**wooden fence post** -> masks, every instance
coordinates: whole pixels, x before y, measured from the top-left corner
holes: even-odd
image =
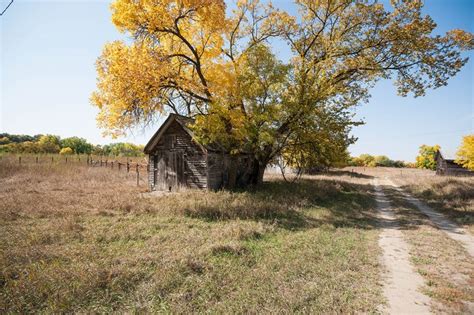
[[[137,182],[137,186],[139,186],[139,166],[137,162],[136,168]]]
[[[21,156],[19,156],[19,163],[21,166]]]
[[[51,158],[51,163],[53,163],[54,159],[53,155]]]
[[[127,160],[127,173],[129,173],[130,169],[130,165],[128,159]]]
[[[66,156],[65,161],[66,165],[68,162],[68,158]]]
[[[36,155],[36,164],[38,164],[38,157]]]
[[[111,161],[111,167],[113,170],[114,166],[114,161]]]

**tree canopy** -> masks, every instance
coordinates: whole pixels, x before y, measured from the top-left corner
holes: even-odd
[[[440,146],[438,145],[430,146],[426,145],[422,145],[419,149],[419,154],[416,158],[416,166],[419,168],[425,169],[436,170],[436,153],[440,150]]]
[[[62,139],[56,135],[37,135],[33,136],[25,135],[17,135],[5,133],[0,134],[0,152],[33,154],[44,153],[50,153],[54,154],[59,153],[64,155],[75,154],[89,154],[109,156],[143,156],[143,145],[137,145],[130,143],[112,143],[101,146],[89,143],[86,139],[74,136]]]
[[[51,135],[42,135],[37,142],[41,149],[44,153],[57,153],[60,151],[61,147],[60,142],[60,138],[59,136]]]
[[[88,143],[86,139],[77,137],[68,137],[70,138],[65,138],[61,140],[61,147],[64,148],[69,148],[76,154],[89,154],[92,152],[93,146],[92,144]]]
[[[457,157],[455,161],[457,163],[468,169],[473,170],[474,170],[474,134],[464,136],[461,145],[458,150],[456,156]]]
[[[442,87],[467,61],[460,52],[474,47],[473,34],[460,30],[452,30],[441,36],[432,34],[436,26],[431,17],[422,14],[423,1],[392,0],[389,8],[374,0],[295,0],[299,15],[294,16],[271,5],[254,0],[239,0],[226,11],[226,3],[221,0],[115,0],[111,6],[113,22],[118,29],[131,37],[132,41],[117,41],[107,44],[97,62],[98,83],[90,101],[99,108],[98,123],[106,133],[116,136],[123,134],[128,128],[152,123],[158,115],[168,111],[196,118],[192,127],[197,141],[204,143],[216,142],[229,153],[249,153],[255,159],[255,183],[262,179],[264,166],[278,156],[309,166],[338,158],[355,139],[350,136],[351,127],[361,123],[353,119],[355,106],[368,100],[370,88],[380,79],[393,79],[400,95],[423,96],[428,89]],[[292,56],[288,62],[279,61],[275,53],[282,41],[291,48]]]
[[[382,155],[378,156],[373,156],[369,154],[362,154],[358,157],[351,157],[348,162],[348,165],[353,166],[376,167],[404,167],[408,164],[403,161],[397,160],[392,160],[386,156]]]

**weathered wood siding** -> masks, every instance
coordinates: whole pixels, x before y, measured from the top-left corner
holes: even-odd
[[[224,176],[225,174],[224,155],[219,153],[209,152],[207,156],[207,185],[209,189],[217,190],[221,188],[225,185],[225,181],[227,180]]]
[[[155,159],[154,155],[150,154],[148,156],[148,187],[149,191],[151,191],[155,190],[155,186],[154,188],[155,182],[156,182],[154,178],[155,174],[155,167],[154,162],[155,164]]]
[[[186,127],[187,123],[193,120],[176,114],[171,114],[145,147],[145,151],[149,157],[148,177],[150,190],[174,190],[184,187],[216,190],[224,187],[229,188],[244,186],[249,182],[249,177],[252,172],[252,161],[249,156],[243,155],[233,156],[220,152],[215,148],[204,147],[197,144],[192,138],[192,134]]]
[[[208,155],[208,187],[211,189],[242,187],[248,183],[248,179],[252,171],[249,157],[245,155],[232,156],[228,154],[209,152]]]
[[[170,190],[174,190],[180,187],[201,188],[207,188],[206,154],[202,148],[194,142],[189,134],[175,121],[174,121],[164,133],[160,140],[149,155],[151,168],[149,172],[150,190]]]
[[[462,167],[463,166],[459,165],[452,160],[447,160],[443,158],[439,153],[437,156],[436,173],[437,175],[454,176],[473,176],[474,172]]]

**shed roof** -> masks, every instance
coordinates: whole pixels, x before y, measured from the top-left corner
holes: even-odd
[[[450,161],[454,161],[456,158],[455,154],[454,154],[451,152],[443,151],[439,150],[438,153],[444,160]]]
[[[156,132],[145,146],[144,152],[148,154],[157,144],[166,131],[171,125],[175,120],[183,129],[187,133],[194,139],[194,135],[192,131],[188,126],[190,124],[194,122],[194,119],[189,117],[184,116],[172,113],[171,112],[165,121]],[[196,141],[194,141],[198,146],[207,151],[220,152],[225,152],[219,144],[203,145]]]
[[[184,116],[179,115],[177,114],[171,113],[157,131],[151,138],[145,146],[143,151],[148,154],[152,148],[157,144],[167,129],[169,128],[173,121],[175,121],[193,138],[193,133],[187,126],[187,124],[194,122],[194,119]]]

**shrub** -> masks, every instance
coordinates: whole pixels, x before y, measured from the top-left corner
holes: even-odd
[[[92,148],[93,146],[89,143],[88,143],[86,139],[77,137],[70,137],[61,140],[61,145],[64,149],[68,147],[72,149],[75,154],[89,154],[92,152]]]
[[[419,154],[416,158],[416,163],[418,168],[434,170],[436,169],[436,153],[440,150],[440,146],[438,145],[431,146],[425,145],[421,145],[423,146],[420,146]]]
[[[66,148],[62,148],[59,153],[62,155],[72,155],[74,153],[72,149],[69,147],[64,147]]]
[[[37,142],[41,149],[44,153],[58,153],[60,150],[60,140],[59,136],[51,135],[44,135],[39,138],[38,142]]]

